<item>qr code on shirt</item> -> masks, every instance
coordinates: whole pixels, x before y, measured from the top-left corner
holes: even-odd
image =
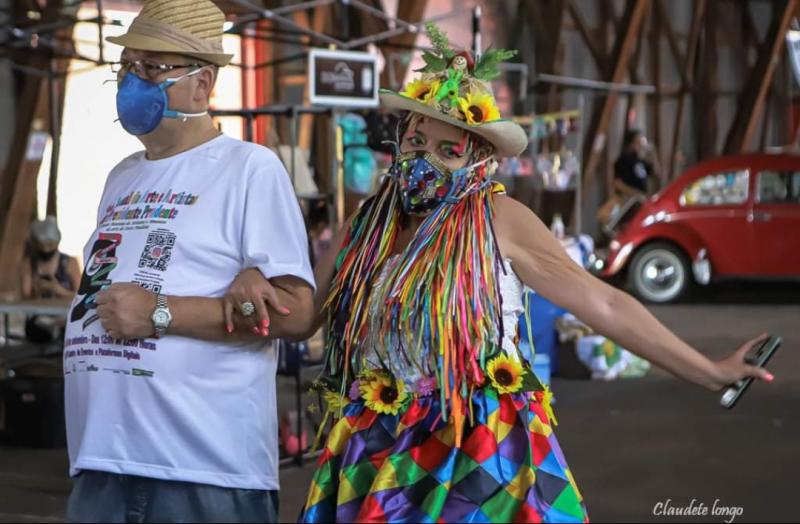
[[[146,245],[141,255],[139,262],[139,268],[144,268],[153,269],[159,271],[166,271],[168,265],[171,259],[172,251],[175,244],[176,234],[166,231],[153,231],[148,234]]]

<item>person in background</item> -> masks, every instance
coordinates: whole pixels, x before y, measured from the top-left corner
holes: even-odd
[[[310,202],[307,214],[308,230],[311,241],[312,264],[314,264],[328,249],[333,238],[333,231],[330,225],[328,206],[325,199],[317,199]]]
[[[660,170],[657,157],[652,146],[640,130],[633,129],[626,131],[623,142],[623,150],[614,165],[614,190],[624,198],[635,196],[647,197],[648,193],[648,178],[656,178]]]
[[[51,299],[71,299],[78,287],[81,270],[78,260],[59,251],[61,236],[55,217],[50,216],[42,220],[35,220],[30,227],[28,247],[20,268],[21,276],[21,295],[24,300]],[[26,320],[26,339],[36,343],[50,342],[58,338],[64,323],[48,315],[31,315]]]

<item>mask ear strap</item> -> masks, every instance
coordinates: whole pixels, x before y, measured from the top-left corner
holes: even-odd
[[[163,90],[167,89],[169,87],[174,84],[183,79],[194,75],[198,73],[209,66],[203,66],[190,72],[175,78],[168,78],[159,84],[159,88]]]
[[[199,117],[207,115],[209,111],[205,111],[197,113],[186,113],[174,110],[164,110],[164,116],[168,118],[188,118]]]
[[[186,113],[174,110],[165,109],[164,113],[164,117],[171,118],[184,118],[182,119],[204,116],[208,114],[208,110],[197,113]],[[183,79],[194,75],[209,66],[203,66],[182,76],[175,78],[168,78],[158,86],[163,90],[165,90],[172,85]]]

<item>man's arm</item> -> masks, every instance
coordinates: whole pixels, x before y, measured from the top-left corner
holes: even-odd
[[[267,338],[261,329],[255,329],[252,321],[237,312],[232,316],[236,329],[230,334],[226,329],[223,302],[221,298],[167,296],[168,305],[173,318],[167,333],[169,335],[211,341],[237,341],[250,342]],[[97,312],[104,328],[112,337],[126,339],[149,338],[154,336],[155,331],[151,316],[156,307],[156,295],[134,283],[112,284],[97,296]],[[306,332],[312,320],[313,299],[311,286],[297,277],[276,277],[271,280],[282,305],[291,311],[289,315],[274,314],[268,332],[269,338],[293,338]]]

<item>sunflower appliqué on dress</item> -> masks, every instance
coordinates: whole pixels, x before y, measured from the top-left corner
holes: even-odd
[[[404,406],[409,397],[403,380],[393,378],[389,373],[376,371],[363,374],[359,381],[359,388],[366,406],[370,409],[381,414],[397,415]]]

